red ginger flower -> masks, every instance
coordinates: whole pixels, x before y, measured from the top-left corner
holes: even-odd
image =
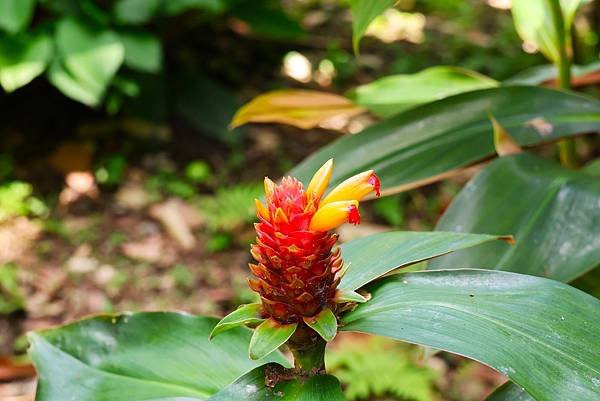
[[[265,178],[266,206],[256,199],[257,214],[260,222],[255,225],[257,236],[256,244],[252,246],[251,252],[257,263],[248,265],[256,278],[249,280],[250,288],[260,294],[265,317],[271,317],[284,324],[302,321],[303,317],[313,317],[327,307],[334,309],[336,288],[341,278],[343,263],[339,248],[332,250],[337,241],[337,235],[329,231],[346,222],[360,224],[358,208],[359,201],[374,190],[379,197],[380,181],[371,169],[346,180],[323,197],[333,169],[333,160],[329,159],[315,174],[305,191],[302,183],[291,177],[284,178],[280,185],[276,185],[269,178]]]

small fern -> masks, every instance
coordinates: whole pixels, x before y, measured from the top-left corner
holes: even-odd
[[[417,366],[410,354],[409,349],[405,346],[379,338],[375,338],[360,347],[346,345],[328,352],[326,359],[328,370],[335,374],[345,387],[345,394],[349,401],[370,399],[370,397],[394,396],[407,401],[431,401],[435,399],[434,390],[434,382],[437,375],[431,368]]]
[[[213,230],[230,232],[256,219],[256,214],[254,204],[254,199],[262,196],[262,184],[241,184],[234,186],[217,190],[214,196],[203,197],[199,203],[200,209],[206,219],[208,227]]]

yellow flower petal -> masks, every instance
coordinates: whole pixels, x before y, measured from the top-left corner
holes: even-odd
[[[267,199],[268,198],[272,195],[273,192],[275,187],[275,183],[270,179],[267,177],[265,177],[264,182],[264,188]]]
[[[322,201],[319,206],[322,207],[330,203],[345,200],[355,200],[359,201],[376,188],[370,181],[370,179],[374,174],[373,170],[369,170],[351,177],[341,183],[330,192]]]
[[[354,223],[360,222],[355,218],[359,218],[357,210],[358,204],[358,200],[346,200],[344,201],[338,201],[330,203],[325,206],[319,208],[313,217],[309,226],[309,230],[314,231],[328,231],[350,220]]]
[[[306,194],[310,200],[315,199],[319,200],[324,193],[329,183],[330,178],[332,174],[333,166],[333,159],[329,159],[314,175],[311,180],[306,190]]]
[[[260,200],[256,199],[255,198],[255,203],[257,211],[258,216],[259,216],[268,221],[270,220],[270,217],[268,209],[264,206]]]

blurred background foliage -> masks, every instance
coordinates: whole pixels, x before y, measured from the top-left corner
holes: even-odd
[[[21,333],[97,312],[132,309],[181,309],[195,313],[221,314],[256,296],[246,287],[248,244],[253,240],[254,198],[260,196],[263,176],[279,177],[319,147],[346,133],[358,132],[376,118],[369,115],[306,131],[279,125],[247,126],[230,130],[229,124],[237,108],[258,94],[275,89],[297,87],[340,93],[368,106],[370,93],[391,83],[377,80],[392,74],[413,74],[436,65],[450,65],[490,76],[483,79],[475,74],[460,84],[471,88],[492,86],[511,77],[554,76],[544,57],[530,44],[521,41],[513,25],[509,0],[402,0],[373,21],[361,42],[360,54],[354,54],[349,0],[0,0],[0,368],[3,356],[21,353],[25,347]],[[416,347],[352,338],[342,340],[327,362],[343,383],[349,400],[479,400],[502,380],[502,376],[478,364],[443,353],[423,363]],[[389,229],[430,230],[467,179],[468,175],[378,200],[365,207],[363,225],[341,230],[342,240]],[[574,62],[581,66],[599,60],[600,7],[597,0],[587,5],[574,24]],[[19,388],[0,385],[0,397],[25,393],[33,387],[27,380]],[[583,139],[579,144],[584,161],[598,156],[599,149]],[[452,72],[430,69],[423,73],[423,80],[442,79]],[[579,284],[591,292],[600,287],[597,277]],[[379,378],[374,382],[360,380],[367,377]],[[597,85],[585,89],[597,93]]]

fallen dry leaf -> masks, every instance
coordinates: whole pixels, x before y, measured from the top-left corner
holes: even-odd
[[[230,126],[234,128],[250,122],[263,123],[279,123],[291,125],[303,129],[308,129],[320,126],[338,128],[338,121],[347,121],[352,117],[364,112],[364,108],[356,105],[346,98],[337,94],[308,90],[278,90],[258,96],[241,108],[234,117]]]

